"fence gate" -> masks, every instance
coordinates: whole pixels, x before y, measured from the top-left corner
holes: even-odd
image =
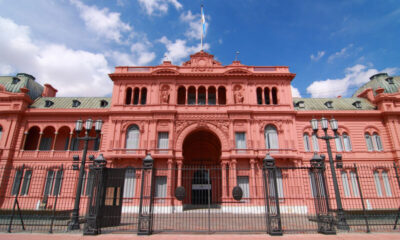
[[[90,177],[93,177],[93,181],[92,191],[90,199],[84,232],[85,235],[95,235],[101,233],[101,228],[108,227],[117,226],[121,224],[122,205],[124,184],[125,168],[106,168],[103,166],[92,166],[90,172]]]

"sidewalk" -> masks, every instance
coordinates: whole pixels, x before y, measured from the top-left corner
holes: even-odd
[[[289,234],[282,236],[277,236],[273,237],[266,234],[213,234],[209,235],[205,234],[156,234],[149,236],[138,236],[135,234],[106,234],[95,236],[84,236],[80,234],[38,234],[34,233],[30,234],[24,233],[11,233],[13,234],[0,233],[0,239],[15,240],[45,240],[49,239],[64,240],[128,240],[172,240],[176,239],[195,240],[213,239],[230,240],[263,240],[267,239],[282,240],[293,240],[297,239],[312,240],[335,239],[346,240],[368,239],[379,240],[400,239],[400,233],[375,233],[369,234],[361,233],[353,233],[333,235],[311,234]]]

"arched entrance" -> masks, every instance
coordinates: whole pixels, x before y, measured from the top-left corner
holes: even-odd
[[[221,143],[217,136],[209,130],[196,130],[188,135],[183,142],[183,155],[184,159],[183,163],[182,180],[184,186],[188,191],[188,195],[184,201],[184,204],[189,205],[196,208],[209,205],[218,206],[221,201],[221,168],[220,170]]]

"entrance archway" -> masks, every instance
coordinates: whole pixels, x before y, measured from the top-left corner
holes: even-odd
[[[197,208],[203,206],[205,207],[209,205],[218,206],[221,201],[221,169],[219,164],[221,155],[221,143],[218,137],[210,131],[204,130],[196,130],[188,135],[183,142],[183,157],[184,157],[182,173],[183,186],[188,190],[188,197],[184,199],[184,203],[188,208],[192,207]]]

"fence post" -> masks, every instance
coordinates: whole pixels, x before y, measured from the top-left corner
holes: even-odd
[[[367,233],[370,233],[369,222],[368,223],[368,218],[365,207],[363,195],[359,178],[358,171],[356,164],[354,162],[354,169],[356,176],[357,183],[359,192],[362,205],[363,211],[363,213],[365,220],[367,231]]]
[[[15,213],[15,207],[17,207],[17,211],[18,211],[22,226],[23,230],[25,230],[25,226],[23,220],[21,211],[19,205],[18,198],[21,186],[24,173],[25,165],[23,165],[20,171],[21,171],[21,175],[20,175],[18,184],[16,188],[16,193],[13,206],[12,213],[9,224],[8,231],[10,234],[11,232],[11,231],[13,220]],[[16,175],[18,171],[19,170],[17,170]],[[13,188],[12,191],[14,190]]]
[[[88,177],[92,177],[93,179],[92,183],[92,187],[89,199],[87,212],[86,217],[86,222],[84,226],[84,230],[83,235],[96,235],[101,234],[101,217],[102,213],[100,211],[101,206],[104,200],[103,196],[104,194],[104,179],[106,168],[106,161],[100,158],[94,160],[92,165],[90,166],[90,170],[94,174],[88,174]]]
[[[310,161],[311,165],[311,175],[313,183],[315,183],[313,187],[314,187],[314,200],[317,220],[318,226],[318,233],[327,234],[336,234],[336,231],[334,227],[334,223],[329,202],[328,193],[326,185],[325,176],[325,169],[324,160],[315,152],[313,157]]]
[[[394,168],[397,181],[399,189],[400,191],[400,179],[398,171],[398,166],[397,168],[396,162],[393,162],[393,164]],[[394,228],[394,231],[397,227],[398,222],[400,215],[400,207],[399,207],[397,215],[395,221],[393,230]]]
[[[142,172],[141,192],[140,196],[140,200],[138,226],[138,230],[137,235],[152,235],[153,212],[153,208],[154,186],[153,182],[154,176],[154,161],[150,154],[146,154],[148,155],[143,159]]]
[[[271,235],[283,235],[281,220],[280,210],[279,205],[279,196],[277,182],[277,178],[275,160],[268,153],[263,160],[263,170],[264,184],[266,207],[266,212],[267,232]]]

